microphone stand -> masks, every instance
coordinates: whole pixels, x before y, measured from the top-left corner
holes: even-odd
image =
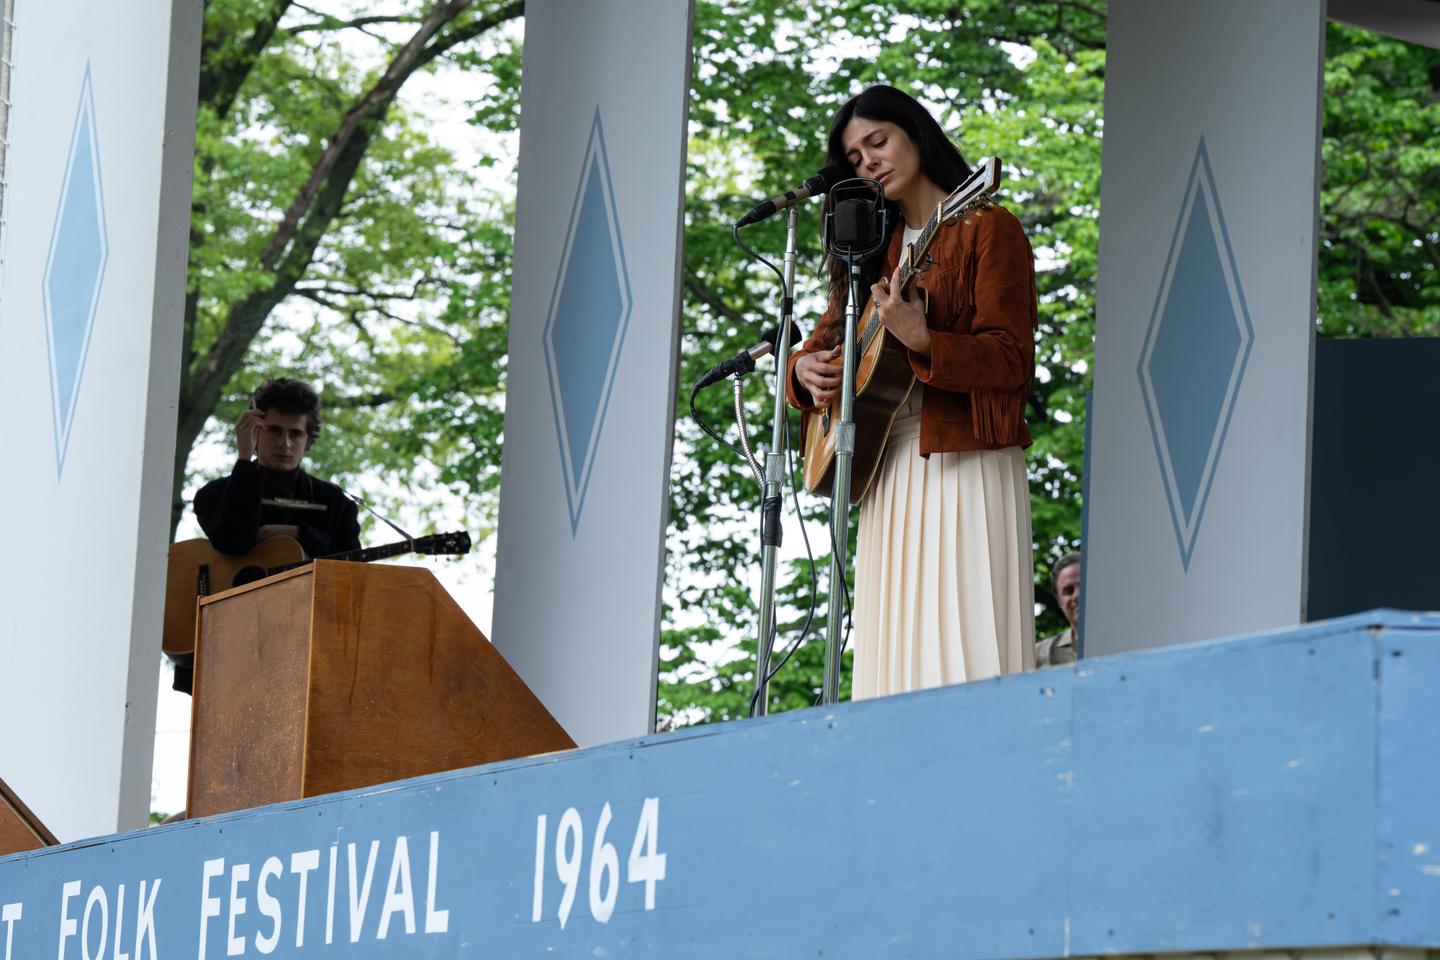
[[[856,342],[859,319],[864,303],[861,287],[861,262],[877,250],[886,234],[883,223],[869,236],[861,236],[857,228],[851,236],[837,236],[834,221],[837,208],[843,203],[863,203],[867,200],[840,200],[826,215],[826,252],[845,263],[848,269],[850,288],[844,328],[839,418],[835,425],[834,477],[831,494],[831,526],[832,548],[829,582],[829,598],[822,692],[822,704],[834,704],[838,699],[842,667],[841,644],[847,558],[852,463],[855,450],[855,428],[853,417],[855,390]],[[882,220],[886,219],[883,204],[883,185],[873,180],[853,180],[832,188],[832,197],[842,194],[848,186],[871,193]]]
[[[751,716],[765,716],[768,712],[769,670],[776,619],[775,591],[778,551],[782,538],[782,516],[786,423],[788,416],[786,393],[793,311],[793,295],[797,253],[796,241],[798,217],[798,204],[788,208],[786,248],[784,258],[783,295],[779,331],[776,343],[776,385],[772,421],[772,439],[765,461],[761,522],[761,581],[758,602],[759,616],[756,669],[756,691],[752,701]]]

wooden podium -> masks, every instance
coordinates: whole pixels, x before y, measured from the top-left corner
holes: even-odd
[[[36,849],[45,846],[55,845],[59,842],[8,786],[4,781],[0,779],[0,856]]]
[[[573,741],[427,569],[321,560],[307,566],[199,600],[187,812],[192,818],[376,784],[483,763],[572,748]]]

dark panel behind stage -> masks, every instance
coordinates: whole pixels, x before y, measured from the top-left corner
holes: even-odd
[[[1440,402],[1440,338],[1400,338],[1316,341],[1310,518],[1308,618],[1318,620],[1380,607],[1420,610],[1440,610]]]

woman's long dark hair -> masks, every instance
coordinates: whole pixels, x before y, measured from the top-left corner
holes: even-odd
[[[842,140],[845,129],[855,117],[894,123],[905,132],[917,149],[922,171],[928,178],[947,192],[951,192],[971,174],[972,169],[929,112],[911,96],[893,87],[881,84],[869,87],[845,103],[833,117],[828,138],[827,164],[838,163],[851,168]],[[831,301],[844,309],[848,301],[849,283],[847,270],[843,263],[832,258],[829,265]],[[879,251],[862,264],[862,281],[865,288],[878,281],[886,245],[882,245]],[[898,204],[888,200],[892,233],[901,219]]]

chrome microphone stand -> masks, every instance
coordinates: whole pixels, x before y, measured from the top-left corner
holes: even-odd
[[[788,414],[786,395],[793,312],[793,296],[797,251],[798,206],[788,208],[780,325],[776,346],[776,385],[772,422],[772,440],[765,457],[761,527],[761,579],[759,599],[759,619],[756,667],[756,691],[752,700],[751,716],[765,716],[768,712],[769,671],[776,621],[775,593],[778,552],[782,539],[782,512],[786,449],[785,437]]]
[[[859,320],[863,305],[861,285],[861,262],[877,251],[887,235],[888,213],[883,204],[883,186],[875,180],[855,179],[837,185],[830,191],[834,204],[825,216],[825,245],[827,253],[847,265],[850,288],[844,328],[839,420],[834,424],[835,444],[830,525],[832,546],[829,582],[829,599],[822,693],[822,704],[833,704],[838,700],[842,666],[842,637],[849,523],[852,462],[855,450],[854,414],[856,342]]]

